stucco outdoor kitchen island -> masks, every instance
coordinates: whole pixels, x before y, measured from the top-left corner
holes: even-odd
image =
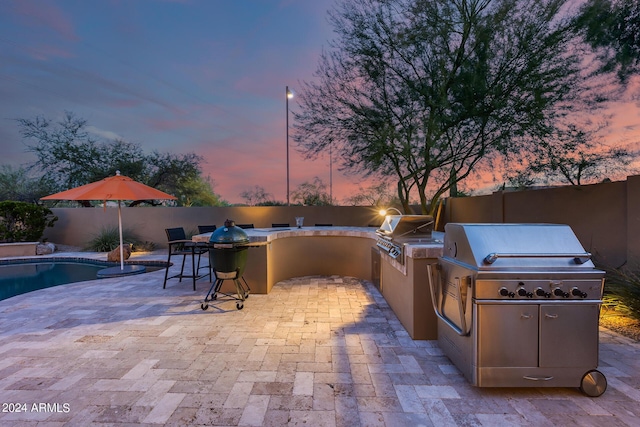
[[[405,328],[413,339],[437,339],[437,323],[428,286],[426,268],[427,263],[435,264],[442,253],[442,244],[440,240],[429,243],[407,245],[404,265],[383,252],[376,255],[376,233],[373,227],[322,226],[318,227],[245,229],[251,244],[257,245],[249,248],[248,258],[244,276],[251,288],[251,293],[264,294],[269,293],[274,285],[280,281],[296,277],[316,275],[334,275],[355,277],[372,281],[376,275],[380,278],[380,291]],[[195,242],[208,242],[212,233],[204,233],[193,236]]]

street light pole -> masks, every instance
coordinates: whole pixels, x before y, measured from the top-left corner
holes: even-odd
[[[290,204],[290,183],[289,160],[289,106],[288,108],[289,99],[293,97],[293,93],[289,89],[287,85],[286,87],[286,147],[286,192],[287,206],[291,205]]]
[[[332,205],[333,203],[333,194],[332,187],[333,189],[332,178],[332,142],[331,140],[329,147],[329,152],[330,160],[329,164],[330,168],[330,199]]]

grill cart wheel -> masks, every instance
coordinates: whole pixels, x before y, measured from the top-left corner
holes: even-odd
[[[584,375],[581,382],[580,390],[588,396],[593,397],[598,397],[603,394],[606,390],[607,386],[607,382],[605,377],[602,373],[597,370],[591,370]]]
[[[202,303],[201,306],[201,308],[203,311],[208,309],[209,305],[204,303]]]
[[[239,302],[238,303],[237,301],[236,306],[238,310],[242,310],[243,308],[243,304]]]

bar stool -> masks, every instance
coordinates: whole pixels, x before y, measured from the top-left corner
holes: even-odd
[[[198,225],[198,230],[199,234],[214,232],[217,228],[217,226],[215,225]]]
[[[174,278],[179,278],[180,283],[184,277],[193,279],[193,290],[196,291],[196,281],[201,278],[208,276],[211,281],[211,268],[209,264],[205,266],[200,266],[201,254],[208,254],[208,246],[196,243],[186,238],[184,228],[180,227],[178,228],[171,228],[165,229],[168,241],[169,249],[167,264],[163,286],[164,290],[166,287],[167,280]],[[168,275],[172,256],[182,256],[182,263],[180,273],[169,277]],[[191,256],[192,272],[190,275],[184,275],[184,269],[185,263],[187,256]],[[199,274],[201,268],[206,268],[209,272],[204,274]],[[197,265],[196,262],[196,255],[197,257]]]

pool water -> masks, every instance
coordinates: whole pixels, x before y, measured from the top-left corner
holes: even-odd
[[[64,284],[97,279],[97,272],[108,267],[104,265],[76,262],[65,262],[57,261],[55,262],[50,262],[15,264],[0,265],[0,300],[37,290]],[[157,270],[159,268],[147,267],[147,271]]]

